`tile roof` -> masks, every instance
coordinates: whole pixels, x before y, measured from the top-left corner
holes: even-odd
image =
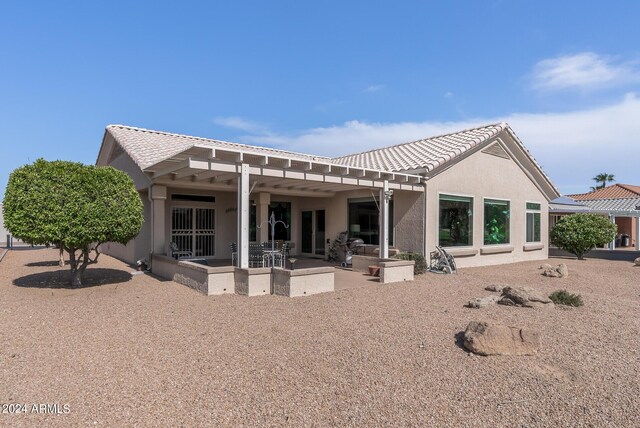
[[[583,194],[567,195],[571,198],[582,201],[603,199],[638,198],[640,197],[640,186],[621,184],[615,184],[607,187]]]
[[[636,198],[607,199],[589,200],[582,201],[587,206],[593,211],[616,212],[627,212],[636,216],[640,216],[640,197]]]
[[[146,169],[194,147],[209,147],[222,150],[240,151],[249,154],[287,158],[295,161],[329,163],[344,166],[391,172],[406,172],[423,169],[430,171],[441,166],[477,146],[490,141],[500,133],[506,131],[540,173],[549,186],[549,198],[559,194],[549,177],[506,123],[497,123],[383,148],[335,158],[305,154],[289,151],[241,144],[120,125],[108,125],[106,130],[142,170]]]
[[[106,129],[140,168],[143,170],[196,146],[223,149],[236,150],[261,155],[287,157],[293,160],[327,162],[331,162],[329,158],[298,153],[294,152],[228,142],[223,141],[157,131],[121,125],[108,125]]]
[[[415,141],[345,156],[334,158],[333,162],[338,164],[391,171],[400,171],[424,169],[431,171],[476,146],[485,142],[494,137],[502,131],[508,128],[507,123],[498,123]]]

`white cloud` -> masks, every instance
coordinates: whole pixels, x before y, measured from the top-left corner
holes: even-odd
[[[573,55],[563,56],[542,60],[535,65],[532,75],[534,88],[542,90],[585,89],[592,89],[615,86],[640,81],[640,72],[629,63],[617,63],[613,58],[601,56],[592,52],[584,52]]]
[[[640,184],[640,172],[638,165],[640,142],[640,99],[633,94],[629,94],[616,103],[596,108],[562,113],[515,113],[503,117],[483,118],[453,122],[432,122],[370,123],[359,121],[350,121],[341,125],[309,129],[294,134],[256,133],[239,138],[243,142],[295,151],[333,157],[410,141],[485,124],[507,121],[563,193],[574,193],[587,191],[592,184],[589,179],[602,170],[614,174],[619,182]]]
[[[381,84],[374,84],[376,85],[371,85],[365,88],[364,91],[364,92],[368,92],[370,93],[374,92],[378,92],[382,91],[385,87],[385,85]]]
[[[264,126],[252,121],[247,120],[240,117],[234,116],[228,117],[217,117],[213,119],[214,123],[225,127],[232,128],[240,130],[247,132],[260,132],[264,130]]]
[[[454,93],[450,91],[446,92],[443,96],[445,98],[452,98],[454,95]]]

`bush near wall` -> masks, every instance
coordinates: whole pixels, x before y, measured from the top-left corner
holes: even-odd
[[[417,275],[426,273],[428,269],[427,263],[423,255],[418,253],[407,252],[405,253],[399,253],[394,257],[403,260],[411,260],[415,261],[414,270],[414,275]]]

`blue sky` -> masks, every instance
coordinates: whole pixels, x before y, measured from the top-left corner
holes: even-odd
[[[326,155],[339,155],[412,140],[472,126],[504,120],[509,123],[563,193],[587,191],[595,174],[602,172],[614,173],[620,183],[640,184],[640,46],[640,2],[459,1],[455,2],[393,1],[244,2],[85,2],[3,2],[0,8],[0,197],[12,169],[41,157],[94,163],[106,125],[114,123]]]

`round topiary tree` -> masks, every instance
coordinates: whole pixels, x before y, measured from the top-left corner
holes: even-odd
[[[69,254],[72,287],[82,286],[83,274],[88,265],[96,262],[99,255],[99,244],[107,242],[115,242],[125,244],[139,233],[143,223],[143,204],[131,178],[125,173],[110,167],[99,167],[64,161],[48,161],[40,159],[33,163],[14,170],[10,175],[4,199],[4,218],[7,229],[16,237],[30,244],[41,245],[54,245]],[[95,251],[95,258],[89,257]]]
[[[579,260],[584,260],[584,254],[599,245],[603,245],[614,240],[617,232],[617,225],[613,224],[604,216],[593,214],[586,214],[580,213],[562,217],[552,229],[550,235],[551,243],[577,256]]]

